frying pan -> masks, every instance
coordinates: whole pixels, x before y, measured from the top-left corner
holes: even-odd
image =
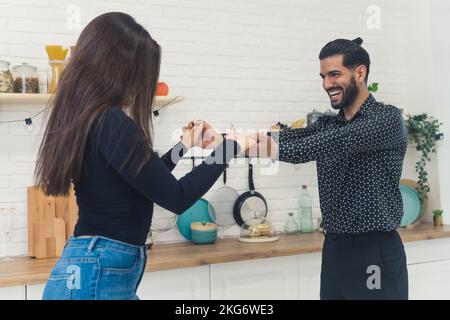
[[[234,205],[233,210],[233,214],[236,222],[241,226],[243,225],[246,220],[253,219],[265,219],[268,210],[267,203],[265,199],[260,193],[255,191],[253,179],[253,165],[249,162],[248,170],[248,174],[249,190],[238,197]]]
[[[176,215],[167,210],[163,209],[161,210],[164,211],[162,215],[157,215],[159,216],[154,215],[153,217],[151,226],[150,231],[153,233],[163,233],[171,231],[175,226],[178,218],[178,216]]]
[[[234,189],[226,185],[226,168],[223,173],[223,179],[224,185],[215,191],[212,196],[210,200],[209,207],[209,213],[211,217],[216,223],[219,226],[232,226],[235,222],[233,211],[234,205],[239,196],[238,192]]]
[[[225,169],[223,173],[223,186],[214,192],[210,200],[209,213],[213,221],[215,221],[218,226],[231,226],[235,224],[235,221],[233,213],[234,204],[239,196],[239,193],[234,189],[228,186],[227,185],[227,168],[230,166],[227,164]],[[226,150],[224,144],[223,155],[225,158]],[[225,139],[226,134],[222,134],[223,138]]]

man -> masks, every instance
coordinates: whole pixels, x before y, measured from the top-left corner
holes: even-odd
[[[323,81],[323,87],[329,96],[333,108],[340,111],[336,116],[324,116],[312,125],[304,129],[287,129],[270,137],[259,135],[260,147],[271,150],[271,157],[294,164],[317,161],[318,180],[322,220],[325,237],[322,256],[320,299],[408,299],[408,279],[404,247],[397,232],[403,213],[402,201],[399,185],[407,143],[407,136],[400,111],[395,107],[377,102],[367,89],[370,61],[368,53],[360,46],[363,41],[359,38],[353,41],[340,39],[328,43],[320,52],[320,75]]]

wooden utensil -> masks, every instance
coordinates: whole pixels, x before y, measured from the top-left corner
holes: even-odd
[[[68,197],[50,197],[46,196],[41,188],[35,186],[28,188],[28,248],[29,256],[39,258],[59,257],[66,241],[73,232],[78,216],[78,210],[75,195],[72,187]]]
[[[64,247],[66,239],[66,225],[65,221],[61,218],[56,218],[56,209],[55,198],[51,198],[47,203],[48,210],[45,215],[48,216],[50,222],[51,228],[51,241],[52,246],[47,245],[48,256],[56,257],[60,256]]]
[[[44,216],[43,219],[38,219],[38,249],[36,252],[36,258],[43,258],[56,257],[60,256],[66,240],[65,224],[64,220],[60,218],[56,218],[56,209],[55,198],[49,197],[45,199],[43,211]]]

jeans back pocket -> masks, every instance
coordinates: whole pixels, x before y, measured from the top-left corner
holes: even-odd
[[[120,274],[127,273],[131,273],[135,271],[138,266],[140,261],[139,257],[139,253],[129,251],[110,248],[106,247],[100,252],[96,251],[99,253],[99,261],[101,268],[102,274],[112,274],[116,273]]]
[[[61,258],[54,267],[51,273],[44,290],[43,297],[44,300],[92,300],[96,299],[99,274],[100,272],[99,259],[95,257],[74,257],[70,258]]]

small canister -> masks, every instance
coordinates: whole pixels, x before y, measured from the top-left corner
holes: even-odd
[[[39,93],[39,78],[37,68],[33,66],[26,63],[21,64],[13,67],[14,91],[16,93]]]
[[[210,244],[215,242],[217,238],[217,225],[214,223],[209,223],[205,221],[201,222],[192,222],[190,226],[191,230],[192,238],[192,242],[196,244]]]
[[[12,75],[10,71],[10,63],[6,61],[0,61],[0,93],[12,93],[13,91],[13,79]]]

